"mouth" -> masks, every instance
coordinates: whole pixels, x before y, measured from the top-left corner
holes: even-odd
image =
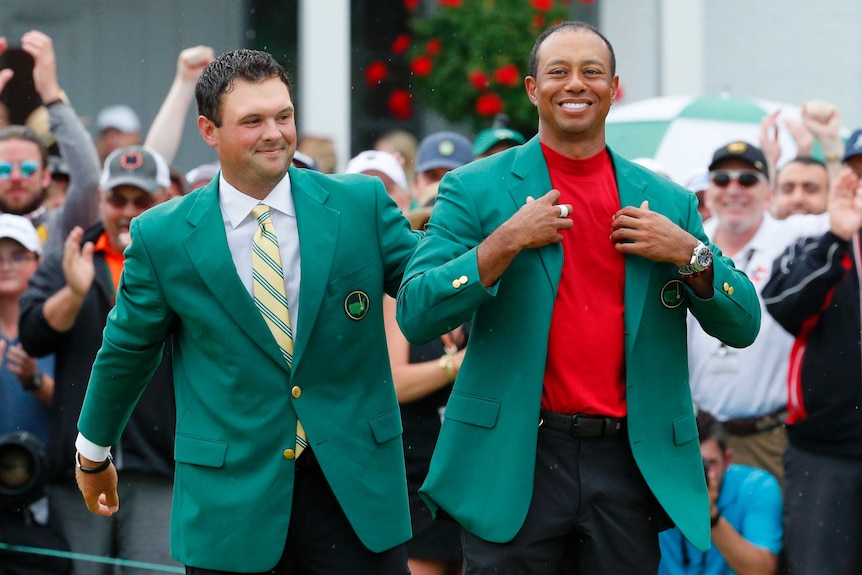
[[[587,102],[567,102],[569,101],[560,103],[560,107],[568,111],[579,112],[587,109],[591,104]]]

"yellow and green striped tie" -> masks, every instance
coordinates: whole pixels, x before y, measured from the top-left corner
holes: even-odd
[[[270,207],[260,203],[253,209],[252,214],[258,221],[258,228],[255,232],[253,239],[252,268],[254,301],[280,348],[288,367],[292,366],[294,345],[284,280],[277,237],[270,215]],[[302,424],[297,420],[295,457],[299,456],[308,443]]]

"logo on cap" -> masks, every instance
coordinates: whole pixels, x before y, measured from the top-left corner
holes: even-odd
[[[454,143],[450,140],[443,140],[438,146],[438,151],[441,155],[446,156],[451,156],[455,151],[455,147]]]
[[[736,142],[729,144],[727,148],[730,153],[735,154],[741,154],[745,153],[748,147],[747,143],[741,142]]]
[[[133,171],[141,168],[143,164],[143,158],[140,152],[134,151],[124,153],[120,156],[119,161],[120,167],[126,170]]]

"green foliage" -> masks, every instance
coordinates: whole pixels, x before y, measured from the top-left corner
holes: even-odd
[[[568,2],[557,0],[443,0],[433,13],[424,17],[417,15],[412,18],[413,41],[407,56],[411,63],[414,96],[452,122],[469,121],[477,131],[488,127],[495,113],[500,111],[509,116],[511,127],[527,135],[535,134],[537,122],[536,110],[525,93],[524,78],[527,74],[529,55],[536,38],[544,28],[554,23],[571,18],[572,8]],[[430,73],[422,74],[421,66],[417,67],[417,59],[430,58]],[[471,75],[483,74],[487,79],[487,86],[483,88],[477,79],[471,80]],[[434,49],[435,42],[439,42],[439,51]]]

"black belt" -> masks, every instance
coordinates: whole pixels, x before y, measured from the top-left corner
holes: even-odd
[[[787,409],[783,408],[772,413],[760,416],[745,418],[740,418],[728,420],[723,423],[724,428],[729,434],[739,436],[747,436],[771,430],[784,425],[785,420],[788,414]]]
[[[565,433],[577,438],[589,438],[622,434],[626,428],[626,419],[594,415],[578,414],[570,415],[541,410],[540,415],[539,426]]]

